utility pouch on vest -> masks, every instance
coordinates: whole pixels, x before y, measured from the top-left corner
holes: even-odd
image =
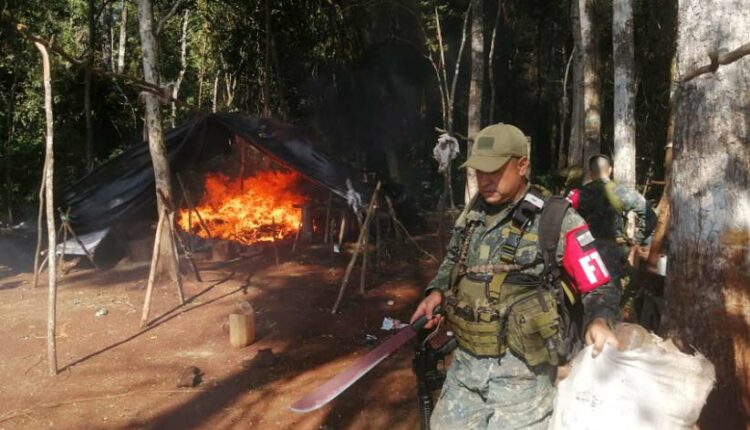
[[[509,312],[507,334],[508,347],[523,359],[530,366],[548,363],[556,366],[559,362],[559,352],[561,340],[560,320],[555,295],[551,291],[536,290],[535,292],[517,301],[511,305]]]
[[[475,307],[473,303],[461,299],[450,293],[445,296],[445,306],[446,314],[457,342],[461,348],[478,357],[496,357],[505,354],[505,344],[498,338],[505,322],[498,311],[494,306],[485,306]]]

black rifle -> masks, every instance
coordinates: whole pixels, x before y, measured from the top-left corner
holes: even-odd
[[[445,356],[451,353],[457,346],[456,340],[452,337],[438,348],[434,348],[425,340],[429,333],[427,330],[419,330],[415,347],[415,353],[412,363],[412,368],[417,380],[417,388],[418,404],[420,415],[422,430],[429,430],[429,424],[434,405],[433,400],[432,393],[442,387],[446,376],[445,372],[438,369],[438,363],[444,360]]]

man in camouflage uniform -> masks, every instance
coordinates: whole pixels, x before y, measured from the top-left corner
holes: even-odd
[[[424,315],[429,319],[426,328],[436,327],[444,317],[432,313],[439,304],[447,310],[448,328],[454,332],[459,345],[431,419],[431,429],[546,429],[552,410],[556,364],[549,360],[539,360],[540,355],[528,354],[514,344],[523,344],[526,339],[515,331],[510,321],[521,323],[536,316],[514,311],[519,304],[536,303],[524,300],[540,291],[545,266],[539,244],[539,216],[534,217],[524,229],[516,246],[512,248],[512,262],[503,257],[513,230],[513,220],[516,209],[528,199],[532,189],[526,178],[529,167],[528,144],[522,132],[513,126],[498,123],[479,132],[470,158],[462,167],[476,168],[479,193],[457,221],[447,254],[436,275],[426,289],[426,296],[416,309],[412,321]],[[610,329],[619,301],[619,290],[605,280],[604,284],[583,296],[585,339],[598,353],[606,343],[616,347],[618,342]],[[564,215],[556,252],[558,264],[563,257],[567,234],[577,228],[585,228],[583,219],[571,208]],[[556,354],[549,342],[541,344],[550,347],[549,358]]]
[[[614,284],[619,287],[631,245],[643,243],[655,228],[656,216],[648,201],[639,193],[635,189],[618,184],[610,179],[612,172],[612,164],[610,158],[602,154],[591,156],[589,163],[589,173],[592,180],[581,188],[579,195],[579,212],[589,225],[592,234],[596,240],[596,245],[613,279]],[[627,215],[632,210],[638,217],[636,228],[635,237],[631,238],[627,236],[626,231]]]

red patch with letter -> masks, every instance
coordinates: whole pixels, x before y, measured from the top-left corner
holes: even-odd
[[[583,225],[568,232],[565,238],[565,250],[562,263],[564,268],[568,275],[572,278],[575,289],[580,293],[587,293],[604,284],[611,280],[610,275],[603,261],[594,244],[594,239],[589,230],[587,225]]]

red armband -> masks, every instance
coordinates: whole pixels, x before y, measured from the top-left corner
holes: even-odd
[[[580,190],[578,189],[573,189],[567,194],[566,198],[574,209],[578,210],[580,202]]]
[[[578,293],[587,293],[602,285],[610,281],[611,277],[603,261],[594,244],[594,239],[589,230],[587,225],[583,225],[568,232],[565,238],[565,250],[562,263],[565,270],[572,279],[575,288]]]

